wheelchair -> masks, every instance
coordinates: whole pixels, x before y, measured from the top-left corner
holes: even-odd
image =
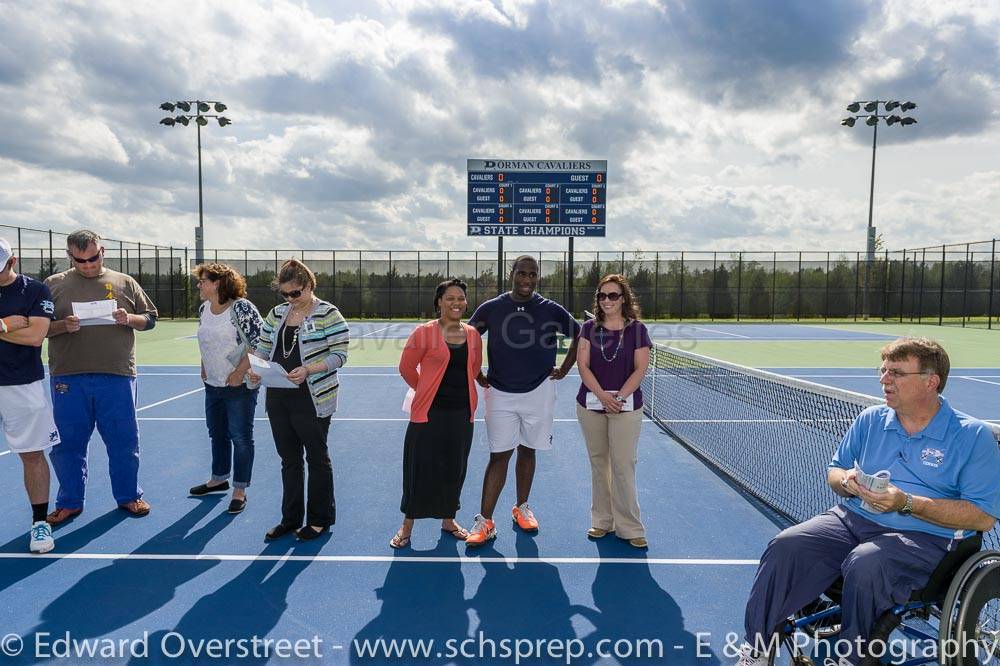
[[[906,603],[896,605],[879,617],[869,639],[869,645],[892,646],[879,657],[867,655],[861,665],[894,664],[905,666],[939,663],[945,666],[972,666],[982,664],[1000,664],[1000,550],[981,550],[984,536],[980,533],[962,542],[956,550],[946,554],[931,576],[926,587],[913,593]],[[788,619],[777,631],[780,642],[792,666],[819,666],[830,662],[823,658],[817,661],[802,649],[811,643],[814,652],[835,640],[840,628],[840,607],[842,579],[838,579],[822,596]],[[831,655],[835,664],[838,657]]]

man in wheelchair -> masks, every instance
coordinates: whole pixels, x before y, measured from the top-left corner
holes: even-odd
[[[942,558],[978,531],[990,531],[1000,512],[1000,450],[988,425],[952,409],[941,395],[951,367],[947,353],[936,341],[903,337],[882,348],[879,374],[886,404],[868,408],[853,422],[829,464],[827,482],[836,494],[847,499],[824,513],[779,533],[764,551],[745,610],[746,643],[742,644],[739,666],[766,666],[778,643],[774,634],[787,618],[820,596],[838,577],[844,578],[839,646],[852,645],[849,656],[841,658],[840,664],[859,664],[866,654],[865,642],[880,615],[927,584],[930,575]],[[858,484],[856,465],[868,475],[888,470],[891,480],[884,492],[873,492]]]

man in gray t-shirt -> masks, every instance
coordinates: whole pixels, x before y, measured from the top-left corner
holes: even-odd
[[[79,514],[83,509],[87,471],[87,449],[96,424],[108,451],[112,490],[118,506],[134,516],[146,516],[150,510],[138,482],[139,448],[135,401],[135,376],[134,331],[150,330],[156,324],[157,310],[137,282],[129,276],[103,267],[104,249],[98,234],[82,229],[67,236],[67,251],[73,265],[69,270],[49,277],[45,282],[51,290],[55,307],[55,319],[49,329],[49,358],[51,391],[55,418],[62,441],[51,450],[50,458],[60,484],[55,510],[47,517],[53,527]],[[81,321],[74,313],[73,303],[114,300],[113,321]]]

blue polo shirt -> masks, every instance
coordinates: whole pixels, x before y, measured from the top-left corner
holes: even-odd
[[[885,405],[869,407],[854,421],[837,450],[829,466],[844,469],[852,469],[856,460],[863,471],[870,474],[883,470],[890,471],[890,482],[905,492],[934,499],[964,499],[988,514],[1000,518],[1000,450],[991,430],[985,423],[953,409],[945,398],[941,397],[939,410],[927,426],[917,434],[909,435],[898,421],[894,410]],[[950,538],[965,538],[975,533],[970,530],[956,530],[932,524],[914,516],[903,516],[897,512],[875,513],[862,509],[860,497],[852,497],[844,501],[848,509],[876,523],[889,528],[924,532]]]
[[[0,318],[12,315],[53,318],[54,306],[49,288],[43,283],[24,275],[18,274],[12,283],[6,286],[0,287]],[[44,370],[41,358],[41,347],[15,344],[0,339],[0,386],[26,385],[44,379]]]
[[[487,337],[488,379],[491,386],[503,392],[524,393],[532,391],[548,378],[556,360],[559,334],[575,339],[580,332],[580,325],[563,306],[536,293],[527,301],[515,301],[508,292],[482,303],[467,322]]]

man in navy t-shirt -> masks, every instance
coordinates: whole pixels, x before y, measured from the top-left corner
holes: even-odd
[[[493,513],[506,480],[508,464],[515,447],[518,451],[516,466],[517,501],[511,516],[521,530],[537,532],[538,524],[527,502],[535,471],[535,450],[550,450],[555,398],[555,380],[562,379],[575,363],[579,324],[568,311],[559,304],[535,293],[540,270],[537,261],[528,254],[515,259],[510,275],[511,290],[481,304],[469,320],[469,324],[487,336],[488,377],[479,376],[479,383],[485,387],[485,418],[491,454],[485,473],[480,512],[466,542],[470,546],[479,546],[496,536]],[[560,334],[571,338],[572,343],[561,366],[555,366]]]
[[[33,513],[29,542],[30,552],[43,553],[52,550],[54,543],[51,526],[46,522],[50,481],[50,472],[44,452],[60,440],[54,421],[41,358],[41,347],[48,331],[54,308],[50,291],[44,284],[14,271],[17,260],[8,242],[0,237],[0,420],[7,446],[19,455],[23,465],[25,485]]]

